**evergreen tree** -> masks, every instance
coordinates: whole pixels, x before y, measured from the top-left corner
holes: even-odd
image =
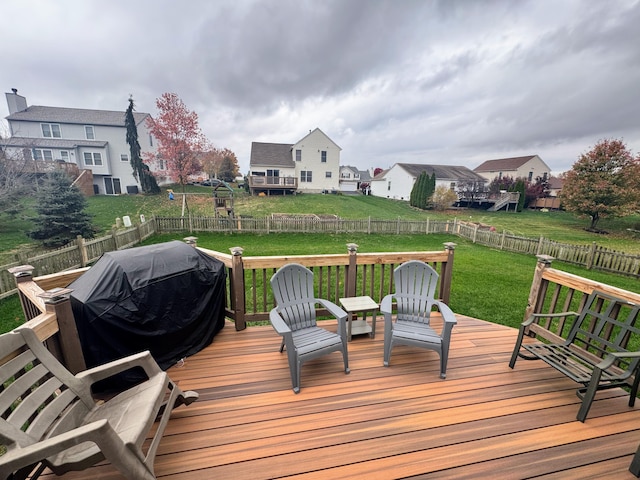
[[[430,177],[428,177],[427,190],[425,198],[425,209],[430,208],[431,204],[431,200],[436,189],[436,178],[435,173],[434,171]]]
[[[42,186],[37,194],[37,216],[34,221],[36,227],[27,235],[36,240],[40,240],[44,246],[51,247],[61,246],[73,240],[79,235],[88,238],[93,237],[95,232],[91,222],[91,217],[84,210],[86,206],[86,200],[80,191],[73,185],[68,175],[63,170],[56,170],[46,175]]]
[[[133,99],[129,97],[129,106],[126,111],[125,114],[126,140],[130,148],[130,163],[132,167],[134,178],[140,183],[142,191],[147,194],[157,194],[161,192],[155,178],[151,173],[149,167],[143,161],[141,155],[141,148],[138,139],[137,127],[133,113],[134,107]]]
[[[414,207],[419,207],[418,203],[419,193],[420,184],[423,178],[423,173],[421,173],[415,181],[410,194],[410,205]]]
[[[518,178],[515,183],[511,191],[520,193],[518,202],[517,207],[517,212],[522,212],[524,208],[525,201],[526,187],[525,182],[522,178]]]

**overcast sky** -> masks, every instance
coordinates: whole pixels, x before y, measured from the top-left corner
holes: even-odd
[[[363,169],[375,167],[387,168],[398,162],[462,165],[474,168],[484,160],[538,154],[555,173],[566,170],[601,138],[622,138],[636,155],[640,152],[640,0],[444,0],[438,1],[386,0],[181,0],[0,0],[0,87],[5,93],[16,87],[29,104],[124,111],[132,94],[138,111],[156,114],[155,100],[164,92],[175,92],[199,117],[202,130],[215,145],[236,152],[243,174],[248,171],[251,142],[294,143],[317,126],[342,148],[341,163]],[[5,99],[1,99],[0,118],[8,115]]]

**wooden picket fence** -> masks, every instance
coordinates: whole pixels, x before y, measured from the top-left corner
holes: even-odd
[[[306,215],[293,216],[273,215],[261,218],[231,217],[156,217],[142,224],[126,229],[115,229],[108,235],[99,238],[87,240],[80,237],[69,245],[53,251],[37,255],[18,255],[16,261],[0,267],[0,299],[16,292],[14,279],[6,270],[11,267],[27,264],[34,266],[34,275],[44,275],[85,266],[98,259],[104,252],[128,248],[155,234],[162,233],[182,233],[186,235],[195,235],[199,232],[253,233],[264,234],[291,233],[326,234],[354,233],[378,235],[397,234],[448,234],[467,239],[475,243],[501,250],[532,255],[548,255],[560,261],[584,267],[640,278],[640,256],[617,251],[596,244],[578,245],[563,243],[542,237],[534,238],[512,235],[505,231],[499,232],[485,226],[456,219],[447,221],[426,219],[421,221],[400,219],[384,220],[370,218],[362,219],[322,218]]]

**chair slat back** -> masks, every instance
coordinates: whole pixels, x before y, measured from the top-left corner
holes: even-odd
[[[414,260],[406,262],[399,266],[394,271],[395,292],[394,296],[397,304],[397,309],[398,319],[407,320],[428,324],[430,320],[430,314],[438,282],[439,275],[431,266],[421,261]]]
[[[277,308],[282,317],[292,331],[315,326],[316,320],[314,286],[314,276],[312,271],[299,264],[287,264],[278,270],[271,278],[271,284]]]
[[[567,338],[567,344],[573,344],[600,358],[604,358],[610,353],[637,350],[640,345],[640,329],[636,327],[640,310],[640,306],[619,298],[594,290],[587,299]],[[630,362],[626,360],[619,361],[618,366],[624,370],[634,369],[639,360],[635,359]]]
[[[88,412],[88,403],[80,401],[79,396],[66,385],[64,381],[53,373],[52,369],[65,369],[51,354],[40,357],[41,351],[35,351],[30,347],[20,331],[14,331],[0,335],[0,351],[3,358],[0,365],[0,443],[11,449],[12,443],[23,447],[37,442],[50,435],[62,425],[69,423],[69,418]],[[70,378],[74,377],[67,372]],[[47,350],[40,344],[43,350]]]

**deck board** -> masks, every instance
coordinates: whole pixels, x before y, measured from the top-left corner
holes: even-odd
[[[575,419],[579,406],[575,384],[544,363],[519,360],[514,370],[507,367],[517,331],[461,315],[453,333],[446,381],[439,378],[439,361],[436,352],[400,346],[393,350],[390,368],[382,367],[383,329],[379,328],[375,339],[356,337],[349,345],[350,374],[345,375],[339,353],[308,362],[302,369],[300,395],[292,392],[286,354],[279,354],[279,339],[270,327],[252,327],[237,333],[230,323],[215,338],[213,344],[168,372],[182,388],[199,391],[200,400],[188,407],[175,410],[159,449],[155,464],[157,478],[177,480],[220,478],[247,479],[294,478],[298,479],[391,478],[544,478],[603,478],[634,479],[627,469],[640,441],[640,409],[627,407],[628,395],[618,388],[599,393],[584,425]],[[121,478],[108,463],[87,470],[65,475],[65,479],[114,479]]]

